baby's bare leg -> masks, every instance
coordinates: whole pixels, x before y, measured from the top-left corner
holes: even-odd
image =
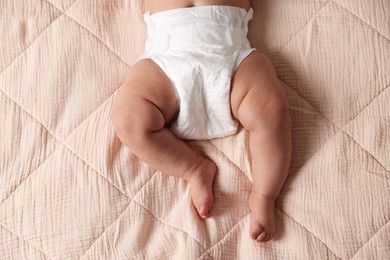
[[[250,197],[249,204],[251,211],[251,223],[250,227],[251,237],[260,242],[265,242],[271,240],[275,231],[275,218],[274,214],[275,201],[286,179],[291,159],[291,125],[287,97],[278,80],[272,64],[260,53],[254,52],[243,61],[237,70],[233,78],[231,100],[233,114],[243,125],[250,133],[250,150],[252,158],[252,165],[253,185]]]
[[[184,179],[189,182],[193,204],[202,218],[207,218],[213,201],[212,186],[216,171],[216,165],[208,159],[199,156],[184,142],[176,137],[164,126],[174,118],[177,112],[176,96],[169,79],[152,60],[143,60],[134,65],[130,70],[124,84],[121,87],[113,105],[112,114],[112,122],[115,130],[121,142],[131,149],[134,154],[153,168],[157,169],[164,173]]]

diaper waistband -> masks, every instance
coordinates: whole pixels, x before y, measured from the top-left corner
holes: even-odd
[[[146,50],[149,54],[156,53],[169,49],[180,50],[193,50],[199,48],[204,50],[206,46],[211,52],[214,48],[217,52],[226,47],[240,48],[249,48],[250,46],[247,36],[248,30],[248,24],[253,16],[253,10],[246,11],[244,8],[230,6],[213,5],[209,6],[201,6],[186,8],[173,9],[152,14],[148,13],[144,13],[144,19],[147,25],[148,31],[148,39],[146,45]]]
[[[154,14],[150,14],[150,12],[145,13],[143,17],[148,26],[154,29],[165,29],[171,27],[179,27],[195,21],[207,24],[211,22],[233,27],[245,27],[252,18],[253,16],[253,11],[252,7],[248,12],[243,8],[231,6],[215,5],[210,5],[208,6],[199,6],[193,7],[172,9],[165,11],[158,12]]]

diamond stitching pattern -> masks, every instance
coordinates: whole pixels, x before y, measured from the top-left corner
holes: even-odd
[[[31,247],[36,251],[48,258],[48,257],[43,251],[36,247],[30,242],[25,240],[16,234],[15,234],[9,230],[1,224],[0,225],[0,229],[6,230],[6,232],[10,233],[10,234],[18,239],[19,240],[24,242],[22,243],[26,243],[26,244]]]
[[[378,235],[381,230],[382,230],[390,224],[390,219],[386,224],[379,229],[378,230],[363,246],[357,250],[357,251],[353,256],[351,259],[354,259],[356,255],[364,249],[364,247],[366,247],[372,239]]]
[[[293,36],[281,49],[275,57],[271,60],[272,62],[282,53],[285,48],[289,46],[290,43],[294,41],[299,34],[301,34],[301,32],[307,28],[307,27],[312,21],[314,19],[319,15],[324,8],[328,6],[329,3],[331,3],[331,0],[328,0],[311,18],[298,32],[298,33]]]
[[[15,56],[15,58],[6,65],[4,66],[6,67],[2,68],[0,74],[1,74],[10,67],[15,60],[21,55],[28,50],[33,43],[43,34],[47,31],[48,27],[49,29],[53,23],[63,15],[61,14],[59,15],[58,15],[47,25],[38,32],[34,39],[30,40],[30,41],[25,47],[19,54]],[[22,30],[24,29],[23,27]]]
[[[328,247],[326,243],[319,238],[314,235],[316,234],[314,234],[304,226],[298,222],[293,218],[286,213],[281,210],[281,212],[297,225],[304,229],[304,230],[312,236],[322,244],[323,244],[330,253],[335,256],[339,259],[342,259],[336,254]]]
[[[379,28],[376,28],[372,25],[365,19],[360,16],[350,9],[339,0],[330,0],[334,3],[338,5],[347,11],[360,20],[365,24],[372,28],[373,30],[377,32],[379,36],[384,38],[389,41],[390,41],[389,36],[386,36],[377,29]],[[385,5],[388,4],[386,1],[381,1],[383,2],[378,4],[381,5],[382,3],[382,7],[383,11],[387,11],[385,10],[387,9]],[[384,29],[386,29],[385,27]]]
[[[88,120],[93,113],[101,108],[100,106],[82,120],[80,124],[76,127],[62,140],[54,134],[38,119],[5,92],[3,90],[0,85],[1,92],[25,113],[44,128],[48,135],[54,138],[56,142],[61,143],[54,150],[37,168],[38,170],[59,148],[64,148],[70,152],[85,165],[107,182],[118,191],[122,194],[128,197],[127,192],[123,191],[110,181],[89,163],[79,155],[74,150],[69,144],[67,140],[71,139],[76,130],[80,127]],[[377,163],[384,168],[387,174],[390,173],[383,163],[361,144],[349,133],[344,129],[353,122],[376,101],[379,96],[389,88],[388,81],[387,86],[376,95],[351,119],[341,127],[318,110],[308,99],[304,98],[316,111],[337,129],[336,135],[341,132],[350,140],[359,146],[359,148],[371,157]],[[47,33],[50,29],[53,23],[65,14],[69,18],[77,24],[81,28],[94,36],[96,40],[110,52],[117,57],[119,61],[129,67],[129,64],[119,55],[87,28],[82,25],[73,18],[66,14],[69,9],[78,1],[73,1],[64,12],[61,8],[47,0],[44,1],[51,5],[62,14],[58,16],[33,40],[31,44],[14,59],[14,61],[29,50],[30,48],[42,34]],[[342,8],[369,27],[389,43],[388,38],[356,14],[335,0],[330,0],[324,4],[321,8],[297,34],[282,48],[280,54],[284,49],[289,47],[291,43],[299,39],[300,35],[311,22],[315,20],[317,16],[321,14],[330,3],[334,4]],[[207,250],[195,239],[190,236],[189,237],[197,242],[204,252],[200,259],[205,254],[210,258],[213,256],[208,253],[211,249],[219,244],[232,232],[242,224],[247,215],[237,222],[224,237],[210,246]],[[128,209],[131,203],[131,200],[127,206],[117,218],[109,225],[104,229],[103,233],[92,242],[91,245],[83,255],[85,255],[93,246],[106,232],[113,224],[117,222]],[[219,151],[220,156],[239,169],[238,172],[242,173],[242,165],[238,165],[234,162],[220,150],[211,141],[210,143],[215,149]],[[371,238],[357,250],[353,257],[357,255],[381,230],[387,226],[389,222],[388,221],[373,234]],[[35,171],[34,169],[9,195],[0,205],[0,208],[12,195]],[[307,229],[302,226],[305,230],[326,246],[331,253],[338,258],[341,258],[330,250],[328,246]],[[170,226],[169,224],[161,220],[156,216],[147,208],[145,208],[153,217],[165,225]],[[28,241],[16,235],[18,237],[33,247],[41,253],[43,252]],[[113,99],[115,92],[102,102],[102,105]],[[280,208],[281,212],[288,217],[293,220],[296,224],[301,225],[286,213]],[[148,183],[152,180],[153,176],[139,189],[140,193]],[[6,227],[0,222],[1,227],[14,235],[15,234]],[[12,66],[14,62],[11,62],[0,74],[3,74],[6,70]],[[286,83],[286,85],[299,95],[297,91]],[[272,60],[275,60],[281,55],[279,54]],[[185,230],[181,231],[188,235]],[[313,156],[307,160],[312,160]],[[136,201],[134,202],[144,207]],[[46,253],[44,257],[49,257]],[[331,141],[332,137],[327,141]],[[134,196],[137,197],[138,193]],[[247,175],[244,175],[249,179]]]

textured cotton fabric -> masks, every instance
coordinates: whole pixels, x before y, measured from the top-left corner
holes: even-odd
[[[130,67],[143,52],[147,33],[139,0],[49,0],[1,0],[0,8],[0,259],[244,259],[390,259],[390,39],[390,0],[269,0],[253,1],[254,16],[249,25],[249,37],[251,45],[268,56],[275,66],[280,82],[288,94],[293,124],[293,157],[289,176],[277,201],[275,241],[260,245],[250,239],[248,197],[251,187],[251,172],[247,132],[240,127],[235,135],[214,140],[188,142],[191,146],[202,151],[217,163],[218,171],[213,188],[214,203],[209,220],[201,220],[191,205],[188,184],[150,168],[120,143],[110,123],[112,102]]]

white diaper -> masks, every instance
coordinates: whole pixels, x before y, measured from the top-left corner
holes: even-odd
[[[139,59],[151,59],[163,70],[171,81],[177,95],[178,107],[178,116],[171,126],[172,132],[178,137],[184,139],[209,139],[227,136],[233,134],[237,131],[238,123],[232,117],[230,106],[231,79],[239,64],[253,51],[247,38],[248,24],[253,15],[253,10],[247,11],[243,8],[224,6],[201,6],[189,8],[174,9],[157,13],[152,15],[146,13],[144,17],[148,30],[148,38],[145,48],[145,52]]]

